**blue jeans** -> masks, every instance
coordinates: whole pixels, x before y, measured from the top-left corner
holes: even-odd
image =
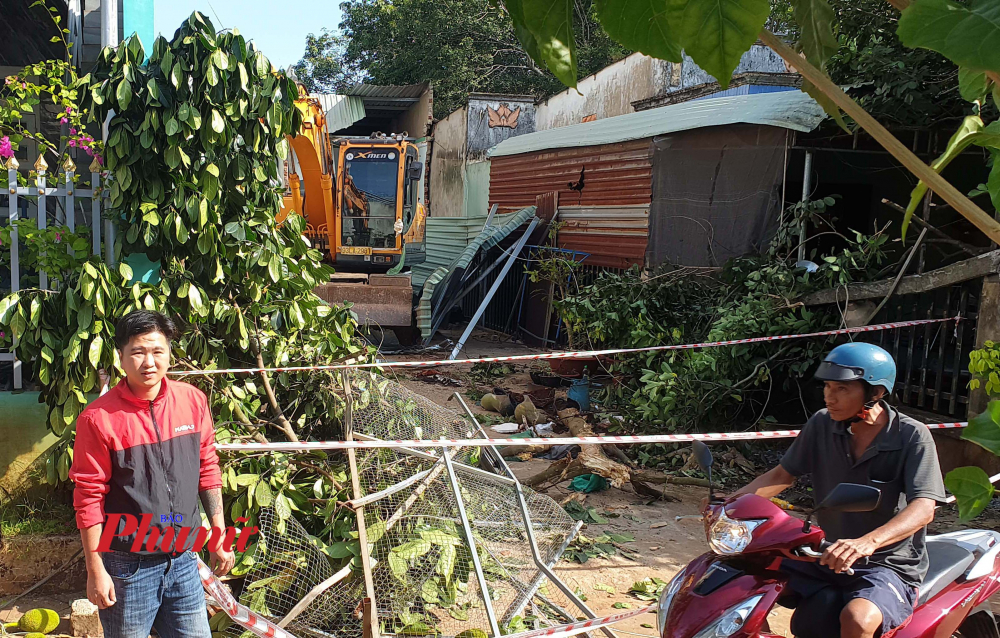
[[[112,579],[115,587],[116,603],[107,609],[100,610],[99,614],[106,638],[147,638],[154,627],[160,638],[210,638],[211,632],[208,622],[205,598],[198,572],[196,557],[191,551],[175,557],[164,555],[149,556],[113,551],[102,554],[105,567]]]

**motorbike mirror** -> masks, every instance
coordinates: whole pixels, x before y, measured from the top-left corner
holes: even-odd
[[[693,441],[693,450],[696,460],[703,472],[710,475],[710,469],[713,464],[713,456],[708,446],[704,443],[700,441]]]
[[[846,512],[864,512],[871,511],[877,508],[880,501],[881,493],[879,489],[870,486],[850,483],[840,483],[830,492],[816,508],[816,511],[822,510]]]

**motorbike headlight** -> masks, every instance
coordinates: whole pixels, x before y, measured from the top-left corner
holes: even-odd
[[[729,518],[723,510],[719,518],[712,524],[708,537],[709,546],[715,553],[723,555],[739,554],[751,543],[753,530],[766,520],[738,520]]]
[[[712,623],[696,635],[695,638],[725,638],[734,634],[742,628],[751,613],[763,596],[763,593],[747,599],[738,605],[729,609],[720,619]]]
[[[657,611],[657,630],[661,636],[666,626],[666,619],[674,596],[680,588],[684,579],[684,575],[686,570],[682,569],[673,578],[664,589],[661,594],[658,602]]]

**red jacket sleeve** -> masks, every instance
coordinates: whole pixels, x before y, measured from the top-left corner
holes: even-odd
[[[201,429],[200,466],[199,491],[203,491],[222,487],[222,482],[218,456],[215,446],[215,435],[214,422],[208,402],[206,397],[203,402]]]
[[[87,413],[78,417],[74,450],[74,460],[68,475],[75,484],[74,495],[74,507],[76,511],[76,521],[79,529],[85,529],[104,522],[105,517],[104,510],[105,496],[108,492],[112,466],[109,446],[98,427]]]

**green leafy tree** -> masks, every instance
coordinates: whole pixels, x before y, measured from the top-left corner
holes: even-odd
[[[345,66],[343,60],[347,39],[327,29],[323,29],[318,36],[311,33],[306,36],[306,48],[304,56],[292,67],[297,79],[312,93],[336,93],[350,87],[357,80]]]
[[[340,26],[347,41],[343,62],[375,84],[406,84],[430,81],[434,86],[434,115],[440,119],[464,104],[469,92],[522,93],[540,97],[561,90],[560,79],[547,72],[544,65],[536,64],[520,45],[513,25],[502,7],[487,0],[352,0],[343,4],[343,21]],[[591,0],[565,2],[565,18],[573,24],[579,37],[579,62],[582,73],[595,72],[627,54],[628,50],[612,41],[596,21],[596,4]]]
[[[157,37],[148,60],[137,36],[102,52],[92,76],[78,86],[81,102],[70,105],[100,123],[111,113],[105,159],[111,185],[107,214],[117,227],[116,254],[146,253],[161,262],[161,281],[154,285],[133,281],[129,266],[109,267],[94,256],[66,273],[59,291],[24,290],[0,300],[0,322],[19,358],[27,364],[48,409],[50,427],[61,439],[49,464],[48,480],[55,484],[67,478],[76,418],[98,386],[98,370],[108,370],[114,382],[123,376],[114,346],[114,322],[138,307],[157,310],[175,318],[183,334],[174,345],[175,369],[202,369],[332,362],[366,354],[354,341],[355,322],[346,309],[328,306],[311,291],[333,272],[303,237],[304,219],[292,215],[280,226],[274,221],[282,200],[277,161],[287,152],[285,136],[298,133],[297,87],[234,30],[217,34],[207,18],[194,12],[169,40]],[[207,392],[216,421],[218,439],[289,440],[336,437],[341,409],[330,374],[282,374],[193,376],[188,379]],[[248,516],[254,522],[261,507],[273,507],[282,521],[295,512],[308,530],[331,543],[349,534],[350,524],[334,504],[344,498],[337,464],[311,463],[307,454],[228,458],[223,473],[230,516]]]

